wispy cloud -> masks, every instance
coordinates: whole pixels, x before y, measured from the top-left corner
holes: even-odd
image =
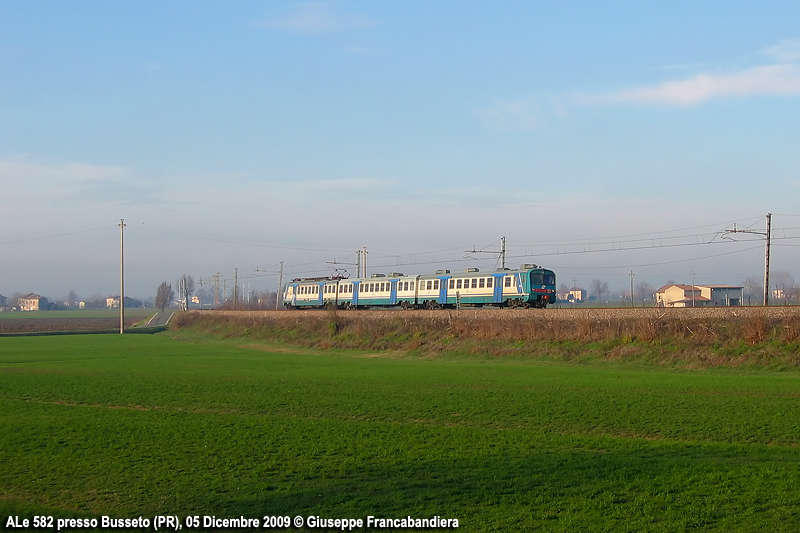
[[[702,73],[683,79],[665,81],[656,85],[634,87],[606,95],[577,97],[576,100],[585,103],[622,103],[655,104],[686,106],[696,105],[716,98],[779,95],[800,95],[800,39],[787,39],[762,51],[763,54],[771,59],[770,63],[724,73]],[[695,70],[703,64],[691,65],[675,65],[658,69],[664,71]]]
[[[308,181],[292,185],[296,190],[305,191],[332,192],[344,194],[361,191],[369,188],[371,192],[379,188],[388,188],[394,185],[394,180],[375,178],[345,178],[343,179],[317,180]]]
[[[718,97],[731,96],[742,97],[764,95],[800,95],[800,65],[790,64],[757,66],[743,71],[726,74],[701,74],[685,80],[669,81],[652,87],[640,87],[624,90],[611,95],[607,99],[613,102],[626,102],[650,104],[693,105]]]
[[[523,98],[510,101],[498,101],[489,107],[477,112],[478,119],[489,129],[497,132],[504,131],[527,131],[535,129],[544,122],[540,106],[533,98]]]
[[[768,48],[763,51],[765,55],[769,56],[782,63],[788,63],[800,61],[800,39],[785,39],[779,43]]]
[[[305,2],[297,5],[293,13],[270,19],[261,24],[263,27],[291,32],[309,34],[320,34],[371,27],[377,24],[375,20],[367,17],[339,14],[335,13],[332,4],[325,2]]]

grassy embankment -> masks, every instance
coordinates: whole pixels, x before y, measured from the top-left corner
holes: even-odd
[[[620,318],[578,317],[564,318],[559,314],[497,312],[487,315],[435,312],[422,315],[410,315],[402,312],[386,313],[379,318],[338,312],[322,312],[302,317],[291,312],[260,315],[216,315],[212,313],[192,313],[177,315],[173,323],[179,336],[208,335],[212,337],[256,341],[279,346],[298,346],[317,349],[353,349],[391,352],[396,356],[462,358],[540,359],[558,361],[584,362],[601,361],[690,368],[764,368],[777,370],[797,368],[800,363],[800,315],[795,313],[774,317],[756,313],[745,316],[712,317],[671,315],[666,317],[652,311],[642,310],[641,316]]]
[[[192,343],[161,336],[89,336],[6,338],[0,341],[0,516],[133,517],[159,514],[261,517],[267,515],[342,517],[458,517],[464,531],[796,531],[800,527],[799,376],[798,372],[656,371],[601,364],[572,364],[534,360],[466,360],[373,358],[362,352],[272,351],[239,347],[241,340],[214,341],[196,334]]]

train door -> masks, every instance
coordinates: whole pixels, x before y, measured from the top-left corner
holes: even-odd
[[[391,280],[390,283],[390,293],[389,302],[392,306],[397,304],[397,288],[398,280]]]
[[[320,283],[319,285],[318,283],[318,291],[319,293],[318,304],[320,307],[324,306],[324,291],[325,285],[324,283]]]
[[[442,305],[447,304],[447,287],[450,276],[445,277],[440,277],[440,285],[439,290],[438,303]]]
[[[503,284],[504,274],[493,274],[494,281],[493,292],[493,303],[503,303]]]
[[[358,305],[360,282],[361,281],[353,281],[352,284],[352,288],[351,305],[355,307],[356,306]]]

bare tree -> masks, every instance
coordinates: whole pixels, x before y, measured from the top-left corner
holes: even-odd
[[[747,298],[747,304],[751,306],[753,298],[758,303],[763,301],[763,280],[756,276],[750,276],[742,284],[744,291],[744,297]]]
[[[165,281],[160,284],[157,291],[155,299],[155,306],[163,311],[173,300],[175,296],[175,294],[170,284]]]
[[[78,307],[78,297],[74,290],[71,290],[68,294],[65,301],[66,305],[71,308],[75,308]]]
[[[652,300],[653,296],[655,292],[653,286],[646,281],[641,281],[636,283],[634,291],[637,299],[644,301]]]
[[[183,274],[178,280],[178,296],[182,310],[188,310],[191,295],[193,294],[195,288],[193,278],[187,274]]]
[[[786,302],[791,298],[795,297],[796,293],[796,287],[794,278],[790,273],[784,270],[780,270],[772,273],[771,278],[773,289],[773,294],[776,299]]]
[[[609,293],[609,287],[607,282],[597,279],[591,281],[592,292],[597,295],[597,300],[602,300],[604,294]]]

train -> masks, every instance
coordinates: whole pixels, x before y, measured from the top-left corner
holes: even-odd
[[[519,269],[501,269],[489,272],[482,272],[477,268],[468,268],[462,273],[453,273],[449,270],[438,270],[435,274],[407,276],[401,273],[375,274],[365,278],[323,277],[294,279],[284,286],[282,299],[286,309],[301,309],[335,307],[340,309],[401,307],[408,309],[435,309],[468,306],[480,307],[485,306],[523,308],[544,308],[556,300],[556,276],[554,272],[534,264],[522,264]]]

